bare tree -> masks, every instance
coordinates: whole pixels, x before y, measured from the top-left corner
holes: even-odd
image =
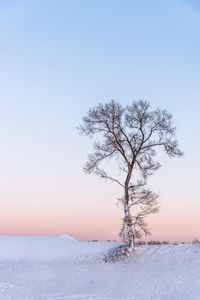
[[[94,173],[98,175],[102,178],[108,179],[120,185],[124,191],[124,195],[121,199],[124,211],[123,225],[121,235],[124,241],[128,242],[131,249],[134,247],[134,238],[140,236],[142,231],[148,235],[149,230],[145,221],[145,217],[151,213],[156,213],[158,210],[157,199],[157,195],[145,188],[146,179],[160,167],[160,163],[155,160],[156,153],[155,148],[162,147],[169,157],[180,157],[182,154],[175,139],[175,127],[172,126],[172,116],[165,110],[158,109],[151,111],[149,102],[141,100],[132,103],[131,105],[124,108],[117,102],[113,100],[105,104],[100,104],[94,108],[90,109],[87,114],[83,119],[83,124],[78,128],[81,134],[93,137],[93,135],[100,134],[98,141],[94,143],[94,153],[89,154],[87,162],[83,170],[89,174]],[[111,158],[116,158],[119,167],[124,175],[124,179],[113,177],[104,170],[100,168],[101,162]],[[132,215],[132,208],[138,206],[140,209]],[[136,179],[136,173],[141,177],[140,181],[133,183]]]

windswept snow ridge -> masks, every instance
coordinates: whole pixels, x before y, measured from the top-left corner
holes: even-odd
[[[57,237],[61,239],[65,239],[65,240],[69,241],[73,242],[72,241],[76,242],[78,241],[74,238],[66,234],[61,234],[59,235],[55,235],[55,237]]]
[[[37,237],[0,237],[0,299],[5,300],[138,300],[200,300],[200,244],[194,244],[140,246],[126,261],[104,263],[102,259],[111,249],[121,245],[120,243],[104,242],[79,242],[66,235],[55,235],[57,236]]]

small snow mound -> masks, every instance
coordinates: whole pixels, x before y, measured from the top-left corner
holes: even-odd
[[[12,287],[12,285],[4,283],[0,283],[0,291],[4,293],[11,289]]]
[[[59,237],[57,238],[64,239],[70,241],[76,242],[78,241],[74,238],[66,234],[60,234],[56,236]]]

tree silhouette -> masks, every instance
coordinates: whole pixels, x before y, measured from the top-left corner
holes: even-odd
[[[142,233],[149,234],[149,230],[145,221],[145,217],[149,214],[158,212],[159,207],[157,201],[158,196],[150,190],[145,187],[147,178],[155,172],[160,167],[160,163],[155,160],[156,152],[155,148],[162,147],[169,157],[180,157],[183,153],[179,150],[177,142],[175,138],[175,128],[172,124],[172,116],[165,110],[158,109],[151,111],[149,102],[141,100],[133,102],[132,104],[123,108],[118,102],[113,100],[105,104],[100,104],[89,110],[87,114],[83,119],[83,124],[78,128],[80,133],[92,137],[98,134],[98,140],[94,144],[94,152],[88,156],[87,164],[84,167],[84,171],[89,174],[94,173],[98,175],[102,178],[108,179],[120,185],[123,189],[124,195],[120,200],[123,205],[124,214],[122,230],[120,234],[124,241],[128,242],[130,248],[134,248],[135,237],[140,237]],[[100,167],[101,163],[105,160],[115,158],[117,164],[124,175],[124,179],[113,177]],[[136,179],[135,173],[139,174],[140,180]]]

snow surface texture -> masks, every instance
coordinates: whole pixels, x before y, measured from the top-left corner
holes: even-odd
[[[58,236],[36,237],[10,237],[4,236],[0,237],[0,299],[5,300],[101,300],[194,300],[200,300],[200,244],[163,245],[139,246],[127,261],[111,263],[107,263],[103,262],[102,257],[109,252],[109,250],[120,245],[120,243],[108,242],[79,242],[66,235],[56,235]]]

